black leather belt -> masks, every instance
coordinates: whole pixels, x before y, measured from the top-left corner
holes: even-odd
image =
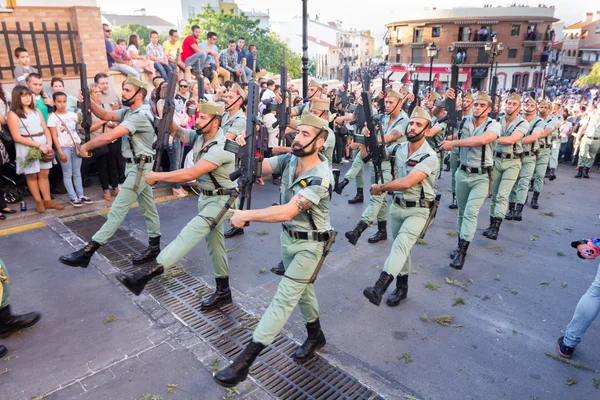
[[[217,196],[228,195],[230,196],[239,194],[237,193],[239,192],[235,189],[229,189],[221,188],[213,191],[211,190],[202,190],[201,188],[200,192],[202,195],[211,197],[212,196]]]
[[[290,229],[283,225],[283,229],[293,238],[299,240],[310,240],[320,242],[327,242],[330,238],[330,232],[300,232],[294,231]]]
[[[141,156],[137,156],[134,158],[125,158],[126,163],[132,163],[139,164]],[[153,163],[154,159],[152,156],[143,156],[147,159],[145,161],[147,165]]]
[[[468,173],[481,174],[488,173],[488,172],[490,169],[490,167],[478,168],[474,168],[468,167],[462,164],[460,164],[460,169]]]
[[[540,144],[540,149],[552,148],[551,147],[551,145],[547,145],[547,146],[544,144]]]
[[[588,139],[593,140],[599,140],[600,138],[600,137],[587,137]]]
[[[404,199],[398,197],[394,197],[394,202],[398,205],[403,208],[410,208],[415,207],[426,208],[430,208],[433,206],[434,202],[429,200],[409,201],[405,201]]]
[[[532,156],[536,156],[538,152],[539,151],[526,151],[521,154],[523,157]]]
[[[514,154],[509,154],[500,152],[496,152],[495,151],[494,156],[501,159],[520,159],[522,155],[522,153],[513,155]]]

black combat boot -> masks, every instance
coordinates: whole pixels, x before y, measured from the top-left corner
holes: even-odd
[[[457,209],[458,207],[455,194],[454,192],[452,195],[452,201],[450,205],[448,206],[450,210],[451,209]]]
[[[239,235],[243,235],[244,233],[244,229],[242,228],[238,228],[234,227],[224,233],[224,237],[226,238],[230,238]]]
[[[61,256],[58,260],[62,263],[69,266],[76,267],[87,268],[91,259],[93,255],[102,245],[94,241],[91,241],[82,249],[65,256]]]
[[[522,221],[522,218],[523,204],[516,204],[515,212],[514,213],[513,220],[518,221]]]
[[[356,245],[356,244],[362,233],[363,232],[368,228],[368,225],[362,220],[359,221],[359,222],[353,230],[345,233],[345,236],[352,245]]]
[[[0,337],[7,337],[12,333],[32,326],[40,320],[41,314],[37,312],[33,312],[21,315],[16,315],[12,314],[10,305],[7,305],[0,309]]]
[[[357,193],[355,197],[353,198],[348,200],[348,204],[354,204],[363,203],[364,201],[363,188],[357,188]]]
[[[5,346],[1,345],[0,346],[0,358],[1,358],[5,355],[7,354],[8,350]]]
[[[589,172],[590,168],[586,167],[584,167],[583,172],[583,178],[589,179]]]
[[[318,318],[316,321],[306,324],[307,334],[307,338],[302,345],[298,347],[294,355],[295,360],[300,363],[304,363],[314,357],[315,353],[318,349],[322,347],[326,344],[326,340],[321,328],[320,323]]]
[[[539,208],[538,199],[540,192],[534,192],[532,198],[531,202],[531,206],[533,209],[537,209]]]
[[[393,307],[399,305],[400,302],[407,297],[408,287],[408,275],[399,276],[396,277],[396,289],[392,293],[387,299],[387,305]]]
[[[368,243],[372,243],[370,244],[376,243],[383,240],[387,240],[387,225],[386,221],[378,221],[378,231],[372,236],[368,238]]]
[[[490,224],[488,228],[483,231],[483,236],[488,237],[493,228],[494,222],[494,217],[491,217],[490,215]]]
[[[509,202],[508,211],[505,216],[505,219],[508,220],[513,220],[515,215],[515,209],[516,203],[510,203]]]
[[[581,178],[583,177],[583,173],[584,167],[580,166],[579,166],[577,170],[577,173],[573,176],[576,178]]]
[[[457,270],[462,270],[470,242],[459,238],[459,243],[458,250],[452,261],[449,266]]]
[[[251,341],[247,346],[236,358],[230,365],[214,374],[213,378],[219,385],[230,388],[235,386],[246,379],[249,372],[250,367],[263,349],[267,347],[262,344]]]
[[[350,182],[346,179],[342,180],[344,181],[338,183],[338,184],[334,189],[334,190],[336,193],[341,195],[343,191],[343,190],[349,183]]]
[[[137,265],[143,264],[149,262],[154,261],[161,251],[160,246],[160,236],[156,236],[158,237],[149,238],[149,245],[147,249],[143,252],[132,259],[132,264]]]
[[[548,177],[550,181],[554,181],[556,178],[555,172],[555,168],[550,168],[549,171],[549,175]]]
[[[545,172],[545,174],[544,178],[550,178],[550,168],[547,168]]]
[[[131,274],[127,274],[123,272],[118,272],[115,276],[119,282],[123,284],[128,290],[137,296],[142,292],[148,282],[157,276],[163,274],[164,270],[163,265],[155,265],[143,268]]]
[[[285,270],[284,266],[283,261],[280,261],[275,267],[271,268],[271,272],[277,275],[282,276],[285,274]]]
[[[502,218],[494,218],[491,231],[488,233],[487,238],[493,240],[497,240],[499,232],[499,229],[502,222]]]
[[[373,287],[368,287],[363,290],[363,294],[373,305],[379,306],[381,302],[382,298],[390,284],[391,284],[394,278],[393,276],[386,273],[387,272],[382,271],[379,278]]]
[[[534,186],[534,180],[533,178],[530,182],[530,184],[528,190],[530,192],[534,191],[533,184]]]
[[[200,305],[200,311],[209,311],[224,305],[231,304],[232,300],[231,291],[229,285],[229,280],[227,276],[222,278],[216,278],[216,288],[214,293]]]

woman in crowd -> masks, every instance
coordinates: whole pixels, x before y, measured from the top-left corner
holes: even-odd
[[[10,132],[15,143],[17,172],[25,174],[29,190],[36,201],[36,210],[41,213],[48,209],[65,209],[62,205],[58,204],[51,200],[48,176],[52,165],[52,161],[45,161],[39,157],[39,151],[48,158],[54,154],[52,147],[52,138],[45,121],[40,111],[34,108],[32,92],[26,86],[16,85],[11,94],[11,107],[8,116],[8,124]]]
[[[174,98],[176,99],[183,109],[185,102],[189,99],[190,95],[188,90],[189,86],[188,81],[184,79],[183,79],[178,82],[179,90],[175,95]],[[162,95],[161,98],[165,98]]]
[[[134,66],[140,69],[145,69],[150,72],[152,77],[155,77],[155,72],[154,63],[145,56],[139,54],[139,49],[140,45],[139,40],[139,36],[135,34],[131,34],[129,38],[129,43],[127,51],[132,60]]]
[[[118,163],[116,155],[109,150],[112,144],[107,146],[103,146],[93,150],[93,156],[96,161],[96,165],[100,182],[104,193],[104,199],[108,201],[111,199],[111,187],[113,196],[118,195]],[[92,125],[90,129],[90,138],[93,139],[109,130],[108,121],[99,120],[92,112]],[[103,107],[101,100],[102,93],[100,87],[95,83],[90,86],[90,99],[99,106]]]
[[[3,181],[3,166],[10,161],[8,150],[0,138],[0,220],[5,220],[6,218],[5,214],[12,214],[16,212],[8,207],[4,200]],[[7,124],[7,114],[9,109],[9,105],[7,100],[7,96],[2,87],[0,82],[0,128],[9,135]]]
[[[61,163],[63,176],[63,182],[69,196],[71,205],[75,207],[80,207],[84,204],[91,204],[94,202],[84,194],[81,172],[82,159],[79,155],[77,150],[81,141],[77,128],[78,114],[67,110],[67,95],[62,92],[54,92],[53,99],[56,110],[48,117],[48,127],[52,136],[53,142],[58,153],[58,157]]]

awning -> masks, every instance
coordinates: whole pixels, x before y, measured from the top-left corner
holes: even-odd
[[[418,80],[422,82],[428,82],[429,80],[429,72],[425,73],[422,72],[418,73]],[[434,78],[435,74],[432,74],[432,81]]]
[[[389,78],[387,78],[390,81],[402,81],[404,77],[406,74],[406,72],[398,71],[394,71]],[[387,73],[386,72],[386,77],[387,77]]]
[[[451,74],[444,73],[440,73],[439,76],[439,81],[442,83],[446,83],[450,82],[451,78]],[[461,73],[460,72],[458,81],[461,82],[466,82],[468,76],[469,75],[465,73]]]
[[[458,81],[461,82],[466,82],[468,77],[468,74],[464,73],[460,73],[459,76],[459,77]]]

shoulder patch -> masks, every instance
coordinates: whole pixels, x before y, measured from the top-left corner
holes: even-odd
[[[329,181],[327,177],[324,177],[321,181],[321,186],[328,188],[329,186]]]

